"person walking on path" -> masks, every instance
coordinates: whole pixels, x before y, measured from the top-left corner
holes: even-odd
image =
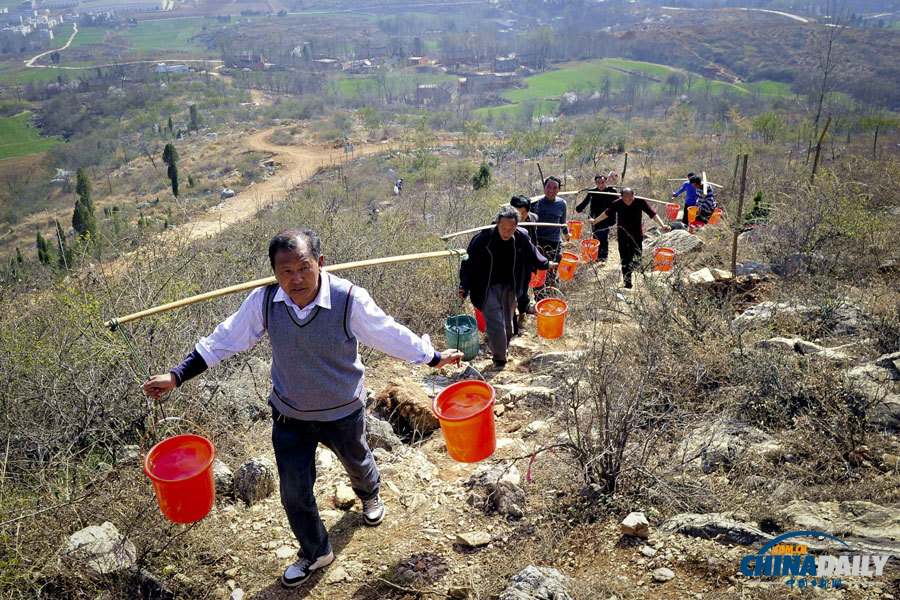
[[[685,193],[685,198],[682,217],[682,223],[688,226],[688,207],[698,205],[697,189],[702,186],[701,178],[691,171],[687,177],[687,181],[685,181],[679,190],[674,193],[671,197],[674,201],[681,193]]]
[[[379,494],[381,478],[366,440],[364,368],[357,349],[360,342],[398,358],[438,368],[461,359],[462,353],[454,349],[436,352],[427,336],[419,337],[387,315],[375,303],[366,290],[322,270],[324,262],[317,233],[305,228],[284,230],[270,241],[268,254],[277,283],[253,290],[237,311],[218,325],[210,336],[200,339],[191,353],[170,372],[153,376],[141,388],[156,399],[231,356],[252,347],[268,333],[272,354],[270,403],[273,418],[272,439],[280,481],[280,496],[292,530],[299,543],[298,560],[286,569],[281,580],[286,588],[302,584],[314,571],[330,564],[334,557],[329,538],[319,515],[313,490],[316,478],[315,452],[319,442],[333,451],[341,461],[362,504],[365,525],[378,526],[386,513]]]
[[[646,200],[635,198],[633,188],[624,188],[621,193],[621,197],[613,202],[598,218],[590,220],[593,225],[610,218],[617,217],[618,221],[617,238],[623,276],[624,287],[628,289],[632,288],[632,274],[641,256],[643,239],[642,216],[646,214],[655,220],[664,231],[672,230],[651,207]]]
[[[544,196],[532,205],[540,223],[552,223],[567,224],[567,203],[562,199],[557,197],[560,189],[561,181],[558,177],[550,175],[543,182]],[[537,227],[536,237],[541,254],[557,264],[560,259],[561,255],[562,239],[569,241],[569,236],[566,228],[554,227]],[[544,286],[554,286],[556,282],[556,274],[548,271],[545,285],[535,289],[535,297],[539,299],[544,296]]]
[[[594,220],[610,206],[617,197],[591,192],[608,192],[618,194],[618,190],[614,187],[608,185],[607,175],[598,174],[594,176],[595,186],[587,191],[587,195],[575,208],[576,213],[581,213],[589,203],[590,207],[589,217]],[[614,216],[592,227],[592,237],[600,242],[598,249],[598,260],[602,262],[606,261],[608,257],[609,235],[610,229],[615,223]]]
[[[552,264],[531,241],[526,231],[518,226],[519,212],[510,205],[502,205],[498,213],[495,227],[479,232],[470,242],[467,248],[468,258],[460,263],[460,299],[470,298],[474,307],[481,311],[485,319],[488,344],[493,356],[493,364],[497,369],[506,366],[508,346],[514,332],[514,320],[517,301],[527,289],[532,271],[540,269],[547,270]]]
[[[529,211],[531,204],[530,198],[523,195],[512,196],[510,205],[517,209],[519,213],[519,223],[527,222],[538,223],[538,218],[536,214]],[[524,292],[519,296],[517,310],[519,316],[514,323],[515,327],[515,335],[518,335],[525,314],[533,314],[534,310],[529,297],[528,286],[526,286]],[[538,245],[536,233],[536,227],[527,227],[526,230],[532,243],[536,246]],[[537,272],[537,269],[533,269],[531,273]]]

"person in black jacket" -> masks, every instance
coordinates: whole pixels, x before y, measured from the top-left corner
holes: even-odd
[[[519,223],[528,222],[537,223],[538,219],[537,215],[529,211],[531,204],[530,197],[522,195],[516,195],[511,198],[510,205],[517,209],[519,213]],[[515,328],[515,335],[518,335],[522,322],[526,314],[533,314],[534,310],[532,306],[528,292],[528,286],[518,298],[518,310],[519,318],[514,322]],[[530,240],[537,247],[536,227],[532,227],[525,228],[529,235]],[[532,273],[536,272],[537,269],[533,269]]]
[[[463,300],[468,294],[473,305],[481,311],[485,319],[488,344],[492,352],[494,365],[500,369],[506,364],[508,345],[514,333],[514,317],[518,298],[526,292],[532,269],[548,269],[555,264],[547,260],[533,244],[524,228],[518,228],[519,212],[509,204],[501,206],[496,219],[496,226],[478,233],[470,242],[467,249],[468,258],[461,263],[459,296]]]
[[[596,185],[588,190],[585,199],[575,207],[576,213],[582,213],[589,202],[590,206],[589,215],[591,219],[596,219],[619,197],[591,192],[606,192],[618,194],[617,188],[608,185],[607,175],[597,174],[594,179]],[[614,225],[616,220],[614,215],[592,227],[593,238],[600,242],[598,249],[598,260],[602,262],[606,261],[608,257],[610,227]]]

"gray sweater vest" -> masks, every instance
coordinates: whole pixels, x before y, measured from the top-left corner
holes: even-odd
[[[272,347],[271,377],[273,382],[270,403],[284,416],[305,421],[333,421],[347,416],[365,406],[364,369],[359,356],[357,339],[350,333],[349,325],[352,284],[346,280],[329,275],[332,309],[327,309],[317,306],[309,317],[302,321],[286,303],[273,301],[278,284],[268,286],[264,298],[264,322]]]

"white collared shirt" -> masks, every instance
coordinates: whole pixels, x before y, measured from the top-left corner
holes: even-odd
[[[432,360],[435,352],[428,335],[418,336],[383,312],[364,288],[354,286],[352,291],[349,324],[350,333],[362,343],[395,357],[419,364],[426,364]],[[252,291],[238,310],[218,325],[212,334],[199,340],[195,348],[205,361],[208,368],[212,368],[224,359],[254,346],[265,333],[264,316],[265,286]],[[331,306],[329,273],[322,271],[318,294],[313,302],[302,308],[296,305],[279,285],[272,302],[285,302],[299,319],[306,319],[316,306],[330,310]]]

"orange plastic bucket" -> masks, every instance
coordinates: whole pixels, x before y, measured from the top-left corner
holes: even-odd
[[[713,212],[708,221],[708,225],[715,225],[719,223],[721,216],[723,211],[719,208],[715,208]]]
[[[535,310],[537,321],[537,332],[540,337],[546,339],[553,339],[561,337],[564,327],[565,318],[568,308],[566,303],[562,299],[556,298],[545,298],[537,303]]]
[[[212,442],[204,437],[193,434],[183,434],[162,440],[151,448],[143,459],[143,470],[152,483],[160,509],[165,517],[172,522],[185,524],[200,520],[208,514],[214,504],[215,496],[215,487],[212,466],[216,456],[216,449]],[[176,417],[162,420],[182,420]]]
[[[654,254],[654,269],[658,271],[665,272],[670,271],[674,262],[675,253],[672,249],[666,248],[656,248]]]
[[[438,417],[449,455],[458,462],[471,463],[480,461],[491,456],[496,448],[496,440],[493,409],[495,396],[494,388],[485,382],[476,380],[465,380],[451,385],[439,393],[433,401],[433,412]]]
[[[475,314],[477,326],[478,331],[482,332],[486,332],[486,323],[482,313],[479,309],[475,308]]]
[[[583,225],[582,221],[572,220],[567,221],[568,231],[570,238],[575,239],[580,239],[581,234]]]
[[[600,241],[592,238],[581,241],[582,253],[582,260],[586,262],[592,262],[597,260],[599,251]]]
[[[576,269],[579,261],[578,256],[572,253],[567,252],[563,252],[558,267],[559,279],[565,281],[571,280],[574,275]]]
[[[677,220],[680,206],[674,203],[668,203],[666,206],[666,215],[667,219],[672,220]]]
[[[693,206],[687,207],[688,221],[689,223],[693,223],[696,219],[697,214],[698,210],[698,206]]]
[[[534,288],[543,286],[546,279],[547,271],[545,270],[539,270],[532,273],[531,278],[529,283],[529,287]]]

